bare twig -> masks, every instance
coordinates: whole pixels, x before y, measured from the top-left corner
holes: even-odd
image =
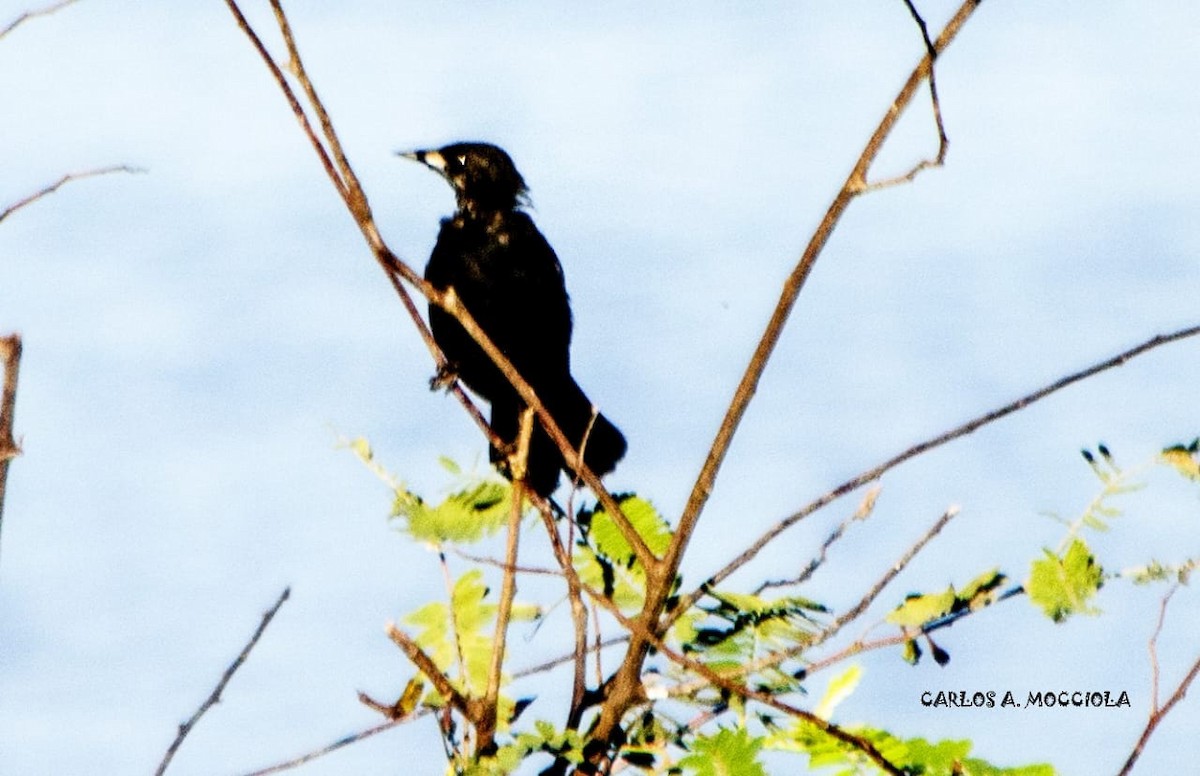
[[[443,582],[447,597],[447,610],[459,673],[462,678],[463,685],[467,692],[471,693],[470,677],[462,650],[461,639],[459,631],[454,598],[454,586],[446,559],[444,551],[439,551],[439,560],[442,572]]]
[[[441,671],[433,660],[405,633],[390,623],[386,627],[387,634],[401,649],[412,663],[429,679],[448,704],[461,713],[474,724],[478,724],[481,713],[481,705],[479,699],[469,698],[458,691],[448,677]]]
[[[21,24],[33,18],[52,14],[63,8],[76,2],[78,0],[61,0],[47,6],[37,9],[26,11],[22,13],[2,29],[0,29],[0,39],[6,36]]]
[[[55,192],[60,188],[70,182],[87,178],[120,172],[135,174],[144,173],[145,169],[123,164],[92,169],[79,172],[65,174],[53,183],[23,198],[0,212],[0,222],[17,211]]]
[[[406,717],[392,720],[341,738],[322,748],[293,759],[286,761],[246,774],[246,776],[267,776],[285,771],[305,764],[347,746],[399,726],[419,717],[431,713],[430,709],[421,709],[415,713]]]
[[[518,679],[549,671],[557,667],[571,662],[576,659],[576,653],[572,652],[514,672],[513,678]],[[598,654],[603,649],[625,643],[629,640],[629,635],[621,635],[603,640],[598,640],[589,647],[587,651]]]
[[[928,77],[932,111],[938,135],[938,151],[934,158],[922,160],[904,174],[879,181],[864,184],[863,193],[882,189],[911,182],[922,172],[928,169],[943,166],[948,149],[949,143],[945,128],[938,94],[935,64],[939,51],[929,36],[927,25],[911,0],[903,0],[912,17],[920,30],[930,63]]]
[[[838,633],[842,627],[858,618],[870,605],[890,582],[905,569],[911,561],[959,512],[960,508],[955,505],[948,508],[930,527],[876,582],[859,601],[856,605],[839,617],[819,635],[813,644],[818,644],[828,640]]]
[[[1157,653],[1157,641],[1162,629],[1168,603],[1177,588],[1175,585],[1162,599],[1157,624],[1149,643],[1149,648],[1153,678],[1153,692],[1151,712],[1142,733],[1119,772],[1117,776],[1126,776],[1132,769],[1155,730],[1162,720],[1185,696],[1191,684],[1200,673],[1200,657],[1194,662],[1173,693],[1161,707],[1158,706],[1159,680],[1159,669]]]
[[[1160,666],[1157,650],[1157,643],[1165,622],[1166,611],[1170,600],[1178,589],[1178,584],[1174,584],[1161,599],[1158,616],[1155,628],[1148,642],[1148,652],[1152,675],[1152,683],[1150,717],[1159,712],[1160,684]]]
[[[161,776],[166,770],[171,760],[189,733],[203,715],[214,705],[220,701],[222,693],[234,674],[243,664],[251,651],[257,643],[276,614],[290,595],[290,587],[284,589],[273,606],[263,614],[260,624],[234,661],[230,664],[209,696],[186,722],[179,726],[177,736],[168,748],[156,771],[156,776]]]
[[[800,585],[807,581],[825,561],[830,547],[843,537],[851,523],[864,520],[869,517],[874,508],[881,486],[877,485],[869,490],[862,500],[858,509],[836,526],[823,542],[819,552],[796,577],[780,580],[771,580],[761,583],[754,592],[757,596],[768,589]]]
[[[669,617],[671,621],[680,616],[704,595],[705,589],[717,585],[751,560],[778,535],[820,509],[864,485],[877,479],[891,469],[911,459],[973,432],[984,426],[999,420],[1073,384],[1124,364],[1134,358],[1161,346],[1189,338],[1200,334],[1200,324],[1163,335],[1157,335],[1115,356],[1063,377],[1016,400],[978,416],[954,428],[919,443],[842,483],[777,523],[769,529],[736,558],[706,580],[696,589],[682,598]]]
[[[507,564],[502,560],[496,558],[484,556],[466,552],[456,547],[450,550],[458,557],[469,562],[501,569],[508,568]],[[525,574],[547,576],[562,576],[561,571],[545,567],[524,566],[519,564],[512,567],[518,574]]]
[[[3,363],[4,372],[2,393],[0,393],[0,530],[2,530],[7,478],[10,461],[21,453],[20,449],[14,437],[15,404],[22,344],[19,334],[15,333],[5,337],[0,337],[0,359]]]
[[[507,634],[516,587],[516,577],[523,498],[530,441],[533,428],[533,413],[527,410],[521,413],[517,452],[511,466],[514,477],[513,482],[512,503],[507,530],[505,560],[499,604],[497,610],[484,705],[484,715],[478,727],[478,743],[477,752],[484,753],[491,752],[495,747],[494,737],[497,725],[499,691],[507,641]]]

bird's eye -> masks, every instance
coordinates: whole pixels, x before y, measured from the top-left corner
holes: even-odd
[[[457,160],[460,166],[465,166],[466,156],[465,154],[457,156]]]

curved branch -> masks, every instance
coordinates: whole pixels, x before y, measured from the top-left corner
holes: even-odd
[[[78,0],[61,0],[45,7],[23,12],[1,30],[0,28],[0,40],[7,35],[24,22],[36,17],[50,15],[67,6],[72,4]]]
[[[0,212],[0,222],[19,210],[55,192],[63,186],[72,181],[119,172],[134,174],[145,173],[145,169],[124,164],[86,170],[79,172],[65,174],[56,181],[14,203]]]

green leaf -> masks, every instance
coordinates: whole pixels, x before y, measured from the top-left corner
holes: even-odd
[[[641,608],[644,599],[645,581],[644,569],[636,561],[631,547],[610,515],[600,507],[592,511],[581,511],[579,517],[580,524],[585,527],[586,541],[577,544],[574,555],[574,565],[582,580],[590,586],[604,591],[622,611],[631,614]],[[631,524],[653,553],[660,556],[665,553],[671,538],[670,527],[649,502],[636,496],[627,496],[617,500]]]
[[[1042,764],[1003,768],[980,759],[968,757],[973,744],[968,740],[949,740],[932,743],[922,738],[900,739],[884,730],[855,727],[843,727],[849,732],[871,743],[887,761],[905,772],[925,776],[1054,776],[1053,767]],[[861,750],[831,736],[822,729],[805,720],[797,720],[789,729],[776,732],[764,739],[765,746],[770,749],[808,754],[810,769],[841,767],[839,774],[877,774],[880,770]]]
[[[896,609],[887,615],[887,621],[902,627],[918,627],[930,621],[944,616],[950,613],[957,597],[952,585],[946,591],[937,594],[911,595]]]
[[[450,604],[435,602],[426,605],[404,618],[405,623],[416,628],[415,640],[430,656],[442,671],[456,680],[457,687],[465,691],[485,688],[491,659],[493,628],[497,606],[485,601],[488,591],[482,572],[476,569],[469,571],[456,580],[452,590]],[[511,699],[502,699],[500,719],[507,720],[513,706]],[[531,607],[514,605],[514,616],[530,617],[535,610]],[[436,690],[430,689],[430,699],[437,698]]]
[[[809,599],[795,596],[773,598],[741,593],[731,593],[709,589],[706,594],[717,603],[697,606],[686,628],[678,631],[690,637],[681,644],[685,652],[696,655],[710,668],[716,671],[732,670],[758,659],[768,652],[791,650],[801,649],[811,641],[817,628],[813,615],[826,612],[825,607]],[[759,684],[773,693],[798,688],[794,667],[778,664],[755,672],[747,680]]]
[[[473,482],[464,489],[452,494],[435,507],[431,507],[418,495],[402,487],[396,489],[392,515],[404,521],[404,530],[415,539],[438,545],[449,542],[467,543],[474,542],[494,533],[506,524],[512,507],[512,489],[507,483],[491,480]]]
[[[1009,768],[997,767],[981,759],[968,757],[973,745],[970,740],[947,740],[931,743],[922,738],[906,739],[907,760],[898,764],[911,770],[918,767],[925,776],[1054,776],[1054,770],[1050,765],[1041,764]]]
[[[669,545],[672,535],[670,527],[649,501],[636,496],[627,496],[617,502],[634,529],[654,555],[661,557]],[[613,519],[602,507],[598,507],[590,516],[589,536],[598,552],[611,560],[619,562],[630,562],[633,557],[632,549]]]
[[[853,693],[861,680],[863,671],[860,665],[854,664],[831,680],[822,699],[814,710],[815,714],[822,719],[829,720],[838,704]]]
[[[1025,586],[1031,600],[1037,605],[1055,622],[1061,622],[1073,614],[1097,614],[1098,610],[1088,605],[1088,601],[1096,594],[1103,581],[1103,572],[1086,544],[1081,539],[1075,538],[1061,558],[1048,550],[1044,550],[1044,557],[1033,562],[1029,578]]]
[[[1000,594],[1000,589],[1007,580],[1007,576],[1000,572],[998,568],[993,568],[971,581],[958,595],[959,600],[964,602],[972,612],[992,604]]]
[[[678,763],[685,773],[701,776],[766,776],[767,772],[757,758],[764,744],[764,739],[754,736],[744,729],[740,728],[735,730],[723,729],[711,736],[697,736],[691,747],[691,752]]]

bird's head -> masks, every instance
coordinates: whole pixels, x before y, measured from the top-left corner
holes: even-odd
[[[474,142],[454,143],[435,150],[421,150],[397,153],[401,156],[418,161],[442,175],[455,191],[459,210],[470,213],[508,210],[527,203],[527,189],[521,176],[507,153],[496,145]]]

